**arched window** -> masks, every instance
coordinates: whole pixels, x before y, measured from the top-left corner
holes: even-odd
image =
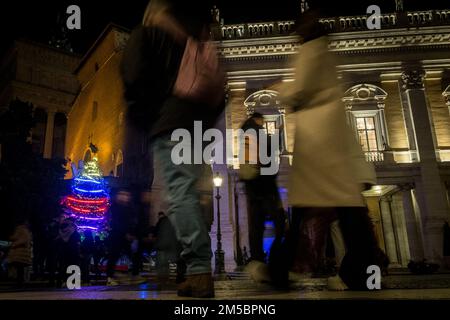
[[[346,109],[348,122],[354,128],[355,132],[368,161],[383,161],[384,157],[383,152],[388,146],[389,142],[384,111],[385,104],[384,102],[387,96],[387,92],[377,86],[370,84],[359,84],[348,89],[345,93],[343,99]]]
[[[280,141],[280,152],[282,153],[287,152],[287,144],[285,120],[285,109],[282,107],[278,98],[279,92],[272,90],[261,90],[250,95],[244,102],[246,109],[247,115],[251,115],[256,111],[264,115],[265,123],[265,128],[268,134],[273,134],[275,129],[279,129]]]

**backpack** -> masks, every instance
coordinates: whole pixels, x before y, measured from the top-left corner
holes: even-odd
[[[220,64],[217,52],[217,47],[210,41],[198,41],[188,35],[176,19],[169,15],[161,15],[155,24],[164,29],[173,36],[176,42],[186,44],[179,68],[177,76],[172,92],[174,96],[204,105],[215,108],[222,102],[224,94],[225,76]]]
[[[213,107],[217,107],[223,99],[224,85],[225,81],[223,72],[220,66],[219,60],[217,56],[217,47],[210,41],[204,42],[200,42],[190,37],[188,37],[176,80],[173,89],[173,94],[178,97],[195,102],[201,103]]]

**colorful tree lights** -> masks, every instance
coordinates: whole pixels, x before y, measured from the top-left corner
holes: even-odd
[[[97,158],[95,157],[91,160],[87,161],[77,175],[73,180],[72,190],[72,194],[64,198],[63,203],[66,213],[70,216],[75,218],[79,229],[89,229],[100,232],[103,229],[105,221],[105,216],[109,208],[109,197],[106,189],[106,185],[98,164]]]

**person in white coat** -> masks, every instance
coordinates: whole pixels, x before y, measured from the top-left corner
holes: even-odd
[[[315,10],[311,10],[302,15],[297,29],[302,43],[295,62],[295,74],[294,81],[285,83],[280,90],[282,101],[296,109],[294,155],[288,191],[288,200],[293,209],[293,224],[290,239],[292,246],[291,252],[295,252],[296,237],[303,218],[310,216],[312,210],[316,216],[322,214],[318,208],[324,208],[323,214],[327,214],[331,211],[338,217],[346,247],[346,253],[339,272],[338,285],[331,283],[332,289],[349,289],[367,290],[366,283],[367,277],[366,270],[369,265],[377,264],[379,251],[372,224],[362,194],[367,184],[375,184],[376,180],[373,166],[365,161],[361,148],[356,141],[356,137],[347,123],[344,108],[341,102],[342,92],[337,79],[335,56],[328,51],[328,39],[325,31],[318,21],[319,13]]]

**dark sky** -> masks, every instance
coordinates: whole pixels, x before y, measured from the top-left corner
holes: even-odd
[[[56,25],[58,11],[66,21],[67,16],[65,13],[67,6],[71,4],[76,4],[80,6],[82,14],[82,29],[69,31],[69,36],[75,50],[80,53],[84,53],[92,44],[109,22],[114,22],[128,28],[132,28],[139,23],[148,0],[109,1],[99,0],[42,0],[38,1],[10,0],[1,0],[0,5],[0,51],[9,45],[12,39],[23,37],[47,43]],[[216,3],[221,11],[221,16],[226,23],[260,21],[282,19],[294,19],[299,10],[300,0],[190,0]],[[341,15],[364,14],[368,4],[379,4],[383,12],[392,12],[395,7],[395,0],[355,0],[351,1],[327,0],[309,0],[310,5],[316,3],[332,15]],[[406,10],[450,8],[450,0],[404,0]]]

